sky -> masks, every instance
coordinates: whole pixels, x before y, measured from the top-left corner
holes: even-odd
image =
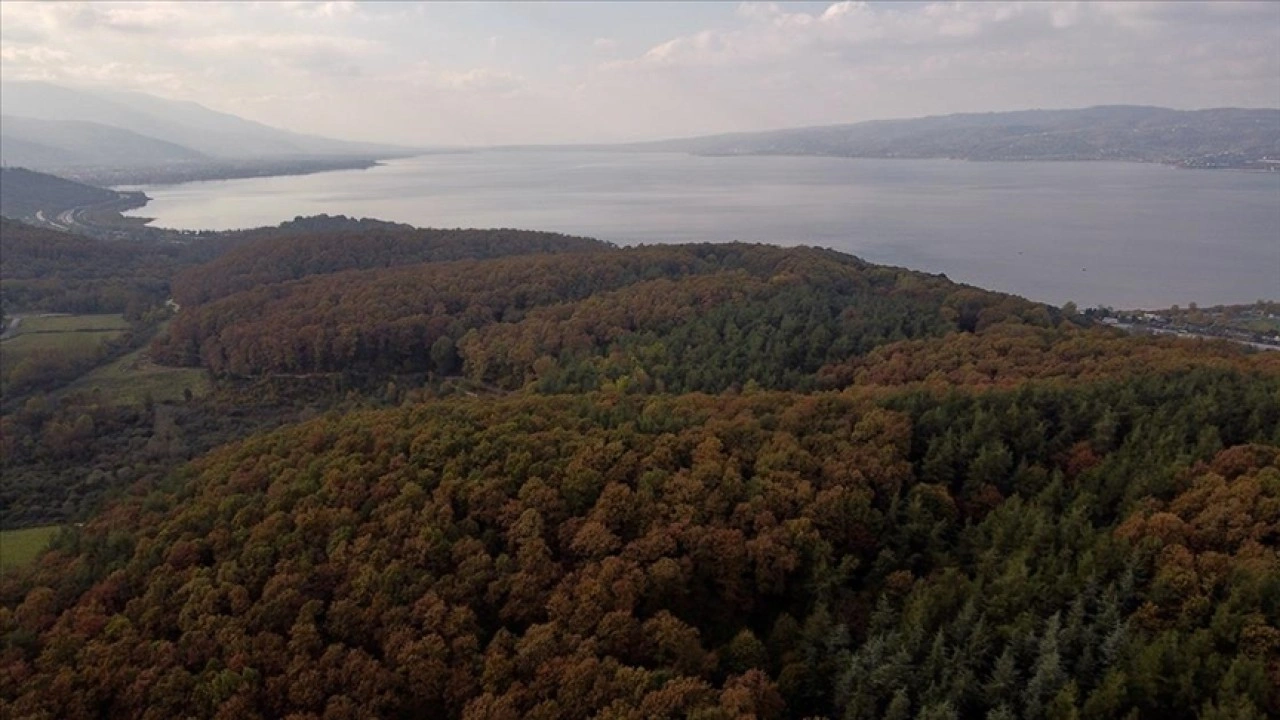
[[[1280,107],[1280,3],[922,2],[693,3],[689,2],[451,3],[253,2],[109,3],[12,2],[0,2],[0,78],[132,90],[201,104],[275,126],[339,138],[421,145],[472,145],[625,141],[937,114],[1113,104],[1148,104],[1187,109],[1210,107]]]

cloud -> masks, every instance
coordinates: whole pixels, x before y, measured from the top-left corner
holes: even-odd
[[[174,96],[191,91],[190,77],[184,74],[156,71],[146,67],[128,63],[109,62],[97,64],[57,64],[27,65],[15,71],[11,69],[4,74],[4,80],[42,81],[85,86],[99,86],[117,89],[136,89],[163,96]]]
[[[6,14],[25,22],[39,25],[49,29],[62,31],[99,32],[106,31],[131,34],[160,32],[172,26],[182,13],[175,5],[167,3],[110,4],[106,3],[68,3],[5,3],[12,6]]]
[[[247,34],[213,35],[184,42],[185,47],[204,51],[223,52],[254,52],[291,54],[324,51],[353,55],[364,54],[374,51],[380,46],[376,43],[365,39],[339,36],[316,35],[291,33],[287,34]]]
[[[66,3],[0,2],[0,76],[123,86],[245,112],[257,120],[309,131],[401,142],[546,142],[622,140],[956,112],[1129,103],[1191,107],[1280,104],[1280,3],[1090,2],[862,3],[625,4],[307,3],[290,2]]]
[[[359,4],[348,0],[340,2],[283,2],[277,3],[282,7],[300,16],[308,18],[323,18],[327,19],[346,18],[359,12]]]
[[[1158,3],[933,3],[925,5],[890,4],[873,6],[865,2],[831,3],[822,13],[791,12],[773,3],[745,3],[737,13],[748,22],[743,28],[708,29],[666,40],[626,63],[632,66],[731,66],[773,62],[820,53],[831,54],[912,53],[919,57],[944,52],[977,56],[989,51],[993,56],[1015,45],[1032,51],[1039,42],[1071,43],[1087,58],[1098,33],[1104,34],[1104,50],[1138,39],[1152,41],[1150,30],[1169,36],[1198,27],[1201,18],[1226,23],[1236,31],[1249,29],[1243,20],[1280,20],[1278,9],[1260,10],[1255,2],[1224,6],[1187,3],[1162,4]]]
[[[871,5],[863,2],[835,2],[819,13],[794,12],[772,3],[743,4],[737,13],[746,23],[736,28],[702,30],[657,43],[641,55],[607,64],[605,70],[678,72],[716,70],[727,80],[734,72],[789,71],[836,74],[860,70],[886,72],[900,78],[951,76],[977,78],[971,73],[1024,75],[1031,67],[1052,73],[1090,71],[1137,76],[1157,65],[1176,65],[1205,72],[1205,61],[1227,74],[1248,67],[1260,73],[1269,61],[1274,72],[1280,29],[1280,8],[1260,9],[1257,2],[1224,6],[1187,3],[953,3]],[[1195,58],[1196,48],[1209,48]],[[1271,19],[1270,30],[1259,23]]]
[[[38,66],[64,63],[71,58],[68,53],[61,50],[38,46],[30,47],[0,47],[0,60],[9,63],[24,65],[34,65]]]
[[[519,76],[509,72],[484,68],[477,68],[461,72],[441,72],[437,76],[440,83],[452,89],[479,90],[491,92],[509,92],[520,88],[524,80]]]
[[[522,89],[525,85],[525,79],[517,74],[503,70],[487,68],[474,68],[463,70],[452,70],[438,67],[430,63],[418,63],[403,80],[407,84],[420,89],[476,92],[490,94],[508,94]]]
[[[320,70],[341,66],[350,66],[382,51],[383,47],[372,40],[340,36],[292,33],[288,34],[244,34],[216,35],[188,40],[180,44],[181,51],[193,55],[202,56],[215,63],[229,58],[246,58],[262,64],[273,64],[307,70]]]
[[[1039,11],[1019,5],[984,3],[970,5],[932,4],[921,7],[873,7],[863,2],[838,2],[829,6],[821,13],[789,12],[772,3],[743,5],[739,14],[748,20],[747,27],[724,30],[710,29],[672,39],[652,47],[634,63],[662,66],[700,65],[731,66],[770,62],[811,53],[863,47],[881,49],[950,45],[959,39],[971,40],[990,35],[1001,25],[1013,22]]]

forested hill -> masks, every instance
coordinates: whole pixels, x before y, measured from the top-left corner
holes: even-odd
[[[194,305],[237,292],[302,277],[351,269],[388,267],[437,261],[487,258],[519,254],[600,250],[612,247],[597,240],[551,233],[511,230],[425,229],[373,220],[318,216],[284,223],[277,228],[253,231],[255,241],[244,244],[205,266],[195,268],[175,278],[175,300],[185,305]]]
[[[130,305],[144,306],[162,303],[168,296],[168,279],[180,266],[192,262],[190,250],[181,246],[140,241],[109,241],[36,227],[0,217],[0,302],[7,311],[70,312],[124,312]]]
[[[395,264],[423,253],[419,236],[388,237],[371,247],[340,233],[294,241],[255,243],[183,275],[174,292],[185,307],[154,354],[169,362],[204,365],[217,376],[241,377],[283,373],[452,373],[459,369],[476,382],[514,389],[535,381],[543,391],[585,390],[620,381],[671,391],[717,391],[751,382],[774,388],[815,387],[819,368],[894,341],[976,329],[1012,318],[1048,328],[1058,311],[1017,298],[954,284],[939,276],[869,265],[853,257],[826,250],[733,244],[615,248],[578,239],[524,235],[515,247],[530,250],[562,245],[579,251],[368,268],[368,264]],[[500,232],[458,234],[482,250],[505,236]],[[444,256],[468,255],[464,242]],[[346,267],[357,269],[319,274],[308,273]]]
[[[13,219],[33,218],[41,209],[52,220],[59,211],[77,207],[102,204],[121,199],[121,193],[22,168],[0,167],[0,216]]]
[[[172,296],[182,303],[195,303],[245,288],[315,274],[353,268],[381,267],[445,259],[494,257],[515,254],[585,251],[612,247],[598,241],[549,233],[507,230],[431,230],[374,220],[324,215],[297,219],[273,227],[189,236],[159,233],[140,237],[98,239],[0,218],[0,301],[12,310],[54,312],[121,312],[130,304],[159,305]],[[35,207],[77,206],[117,197],[110,191],[23,170],[5,169],[5,198],[26,198],[24,188],[34,188]]]
[[[810,155],[887,158],[946,158],[976,160],[1116,160],[1165,163],[1189,167],[1236,167],[1274,170],[1280,161],[1280,109],[1247,109],[1227,108],[1187,111],[1138,106],[1104,106],[1073,110],[1039,110],[964,114],[769,131],[728,134],[630,145],[630,149],[683,152],[710,155]]]
[[[1266,718],[1280,710],[1280,566],[1276,552],[1280,499],[1280,379],[1225,368],[1065,386],[1030,384],[999,392],[904,392],[878,400],[861,393],[653,396],[626,394],[452,400],[403,409],[325,418],[214,452],[180,475],[173,491],[121,502],[61,544],[28,578],[0,581],[3,685],[0,706],[11,717],[164,717],[729,718]]]
[[[1128,336],[1078,314],[821,249],[738,244],[618,248],[579,238],[502,231],[420,231],[369,221],[319,217],[232,241],[236,250],[185,275],[193,294],[152,349],[152,360],[203,367],[210,395],[120,412],[98,395],[29,402],[0,420],[5,491],[19,503],[59,508],[117,489],[103,510],[63,533],[31,569],[0,574],[0,717],[75,718],[586,718],[1037,720],[1136,718],[1260,720],[1280,715],[1280,356],[1223,342]],[[182,436],[202,453],[185,463]]]

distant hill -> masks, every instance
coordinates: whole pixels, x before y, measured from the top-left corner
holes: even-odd
[[[184,146],[142,135],[131,131],[94,122],[39,119],[5,114],[0,119],[0,155],[8,164],[29,167],[54,167],[72,165],[108,165],[118,167],[140,167],[207,160],[208,156]]]
[[[1240,109],[1228,108],[1188,111],[1138,106],[1102,106],[1082,109],[963,114],[708,136],[624,145],[631,150],[683,152],[704,155],[806,155],[877,158],[946,158],[995,161],[1030,160],[1110,160],[1166,163],[1190,167],[1245,167],[1269,169],[1280,160],[1280,109]]]
[[[766,388],[814,387],[821,367],[899,339],[939,336],[1016,316],[1047,325],[1049,309],[1018,298],[973,290],[939,277],[868,265],[852,256],[810,248],[785,249],[750,245],[670,245],[620,249],[579,238],[514,231],[426,230],[392,233],[377,229],[250,243],[174,279],[174,298],[183,308],[152,356],[167,362],[202,364],[217,377],[242,377],[279,373],[354,372],[447,372],[456,366],[453,347],[474,382],[515,391],[538,379],[546,389],[598,387],[608,379],[630,376],[672,391],[717,391],[752,380]],[[437,342],[446,360],[432,358]],[[724,332],[737,339],[721,343]]]
[[[0,216],[15,219],[33,218],[41,209],[51,216],[61,210],[104,203],[121,198],[121,193],[21,168],[1,168],[0,173]]]
[[[2,86],[5,113],[46,120],[73,120],[97,123],[127,130],[159,140],[184,146],[202,154],[220,158],[234,158],[279,155],[396,154],[409,149],[382,144],[350,142],[286,131],[208,108],[193,102],[175,101],[135,92],[75,89],[41,82],[8,82]]]
[[[192,252],[183,245],[133,240],[108,241],[31,225],[7,218],[0,218],[0,250],[4,260],[0,267],[0,303],[7,312],[119,313],[134,305],[144,307],[162,303],[169,294],[168,279]]]
[[[239,246],[213,261],[175,277],[174,298],[184,305],[202,303],[256,287],[345,270],[381,268],[468,259],[484,259],[518,255],[603,251],[614,247],[594,239],[544,232],[500,229],[429,229],[368,219],[320,216],[285,222],[275,228],[263,228],[251,231],[256,241]]]
[[[0,132],[0,160],[9,165],[20,165],[44,171],[117,171],[139,167],[169,169],[166,180],[264,175],[353,166],[354,159],[368,160],[412,154],[413,149],[382,144],[343,141],[282,130],[188,102],[170,100],[135,92],[77,89],[39,82],[9,82],[0,86],[5,116]]]

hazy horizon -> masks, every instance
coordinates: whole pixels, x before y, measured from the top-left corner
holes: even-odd
[[[32,80],[88,89],[130,90],[191,102],[281,128],[336,138],[425,146],[470,146],[621,142],[956,113],[1119,105],[1150,105],[1182,109],[1280,106],[1280,6],[1262,3],[698,3],[538,4],[282,3],[0,3],[0,80]]]

